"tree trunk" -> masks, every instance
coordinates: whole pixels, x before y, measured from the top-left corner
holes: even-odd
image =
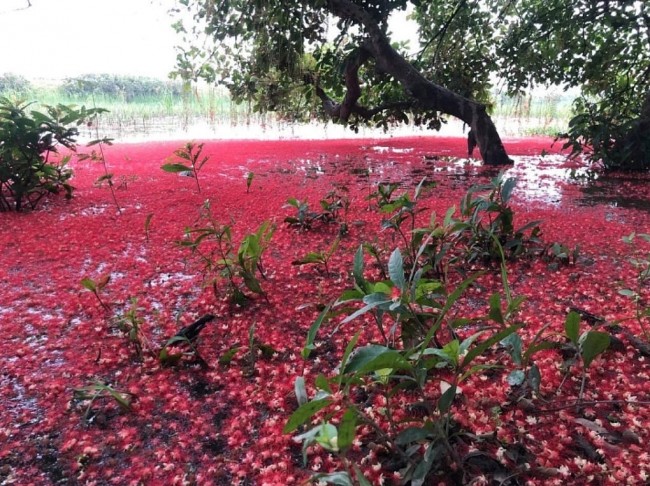
[[[374,19],[359,6],[348,0],[329,0],[329,7],[332,13],[342,18],[351,20],[362,25],[369,37],[364,47],[376,61],[378,68],[391,75],[400,83],[408,94],[417,100],[420,106],[459,118],[469,126],[485,163],[490,165],[513,164],[508,156],[494,124],[488,114],[484,105],[461,96],[428,80],[393,48],[385,34]]]
[[[401,83],[405,90],[419,102],[422,107],[442,112],[460,119],[470,127],[483,159],[486,164],[492,165],[511,164],[512,160],[508,157],[497,130],[484,105],[461,96],[428,80],[408,62],[392,48],[384,36],[372,38],[371,51],[380,69],[390,74]]]

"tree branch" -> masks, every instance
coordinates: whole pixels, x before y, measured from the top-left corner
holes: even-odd
[[[414,101],[401,101],[389,102],[370,108],[360,105],[356,102],[349,106],[349,111],[348,116],[354,114],[366,120],[370,119],[377,114],[387,110],[404,110],[412,108],[416,105]],[[307,74],[304,79],[305,83],[313,85],[316,93],[322,103],[324,111],[332,118],[337,119],[342,119],[347,121],[349,119],[341,117],[341,112],[343,103],[339,103],[328,96],[320,86],[316,78],[312,74]]]

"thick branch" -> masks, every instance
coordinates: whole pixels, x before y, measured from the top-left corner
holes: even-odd
[[[369,52],[363,48],[359,48],[347,59],[345,69],[345,83],[347,90],[346,94],[342,103],[341,103],[339,115],[341,119],[347,121],[361,95],[361,91],[358,73],[360,68],[370,57]]]
[[[354,114],[366,120],[370,119],[377,114],[387,110],[405,110],[415,107],[414,101],[396,101],[394,102],[389,102],[370,108],[360,105],[355,102],[350,108],[350,114]],[[322,103],[324,109],[328,116],[337,119],[344,119],[340,116],[342,104],[330,98],[320,86],[315,78],[311,75],[305,75],[305,82],[314,86],[315,91]]]

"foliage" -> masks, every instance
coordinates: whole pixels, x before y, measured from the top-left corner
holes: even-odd
[[[113,318],[113,322],[124,335],[129,343],[134,349],[139,358],[143,358],[143,348],[152,352],[152,348],[147,337],[142,329],[142,325],[145,321],[141,316],[142,308],[138,306],[138,302],[137,298],[131,298],[128,306],[122,314],[117,315]]]
[[[76,138],[79,134],[78,126],[93,118],[104,110],[95,108],[89,109],[61,105],[45,107],[45,112],[34,111],[26,112],[30,104],[21,102],[15,103],[5,98],[0,98],[0,211],[20,210],[27,206],[34,209],[46,194],[56,194],[63,191],[68,199],[72,196],[73,188],[68,182],[72,176],[72,170],[67,167],[70,155],[54,160],[59,148],[63,147],[74,151],[76,147]]]
[[[463,117],[444,102],[427,107],[428,94],[403,88],[391,68],[410,66],[427,78],[467,99],[477,100],[491,110],[493,79],[499,79],[510,95],[520,94],[538,85],[555,85],[582,91],[566,136],[574,154],[586,153],[592,161],[602,161],[608,169],[648,169],[650,162],[647,134],[650,123],[650,29],[645,3],[628,0],[597,1],[541,0],[472,2],[453,0],[435,2],[334,0],[326,2],[288,2],[218,3],[205,0],[184,0],[178,9],[175,27],[184,40],[177,58],[177,73],[185,80],[203,79],[224,84],[236,101],[249,102],[256,111],[275,111],[290,119],[313,116],[320,100],[326,113],[356,129],[362,123],[386,128],[403,122],[438,130],[445,121],[445,113]],[[379,32],[391,40],[391,16],[407,8],[411,9],[414,29],[418,29],[419,46],[391,45],[395,51],[388,56],[378,40]],[[334,36],[328,34],[328,15],[337,18],[337,30]]]
[[[607,169],[648,169],[650,165],[650,150],[645,135],[650,119],[650,27],[643,3],[624,0],[602,1],[528,0],[517,5],[517,11],[507,12],[505,34],[497,49],[500,65],[500,74],[512,90],[522,89],[535,83],[547,83],[580,88],[583,95],[574,103],[575,115],[569,125],[567,138],[574,155],[585,152],[592,161],[601,161]]]
[[[363,302],[363,306],[346,316],[337,328],[370,313],[386,343],[358,346],[361,330],[349,342],[334,376],[319,375],[315,381],[316,392],[310,400],[301,377],[296,382],[296,395],[299,399],[299,407],[290,417],[284,429],[285,434],[293,432],[317,418],[321,423],[296,436],[295,440],[302,442],[305,462],[307,448],[316,444],[340,456],[347,470],[336,473],[352,484],[353,476],[363,483],[358,469],[352,466],[346,456],[361,429],[368,426],[375,432],[371,438],[397,459],[403,483],[424,484],[429,473],[445,467],[448,460],[462,462],[457,456],[456,441],[461,434],[453,419],[452,408],[461,384],[474,374],[503,367],[499,364],[474,363],[478,358],[499,342],[514,334],[520,326],[507,323],[521,305],[522,299],[512,299],[508,289],[508,309],[503,313],[499,299],[491,299],[491,312],[485,318],[495,324],[460,341],[454,329],[472,320],[451,318],[450,311],[478,276],[471,276],[447,294],[441,282],[423,278],[424,269],[416,266],[406,271],[400,250],[396,249],[391,255],[388,264],[390,280],[377,282],[365,280],[362,246],[354,257],[354,288],[344,292],[335,303],[324,310],[309,331],[303,357],[308,356],[320,327],[327,321],[329,312],[343,304],[346,310],[335,312],[345,314],[351,301]],[[436,404],[423,413],[399,404],[398,394],[405,389],[420,398],[414,402],[428,403],[427,390],[431,381],[438,381],[442,390]],[[383,397],[384,409],[381,415],[387,420],[388,426],[379,425],[376,414],[354,398],[372,390]],[[444,344],[438,341],[439,331],[446,328],[448,339]],[[403,346],[396,346],[398,332]],[[398,423],[393,417],[398,414],[401,418]]]
[[[164,172],[185,174],[186,173],[191,174],[195,180],[198,192],[201,193],[201,188],[199,183],[198,174],[205,164],[210,158],[210,156],[201,157],[204,145],[203,143],[198,144],[198,145],[193,142],[189,142],[174,152],[175,156],[184,162],[170,162],[160,167]],[[187,161],[191,165],[185,165]]]
[[[490,261],[499,260],[501,256],[501,248],[507,251],[507,255],[512,258],[518,258],[530,250],[531,245],[540,244],[539,236],[540,232],[539,221],[532,221],[515,230],[513,210],[508,205],[516,183],[514,178],[505,179],[503,171],[498,176],[492,179],[489,184],[470,188],[460,204],[460,210],[463,220],[456,228],[462,230],[465,243],[465,261],[472,262],[477,260]],[[486,195],[474,196],[476,192],[489,191]]]
[[[98,150],[92,149],[90,154],[79,154],[78,156],[79,160],[89,160],[101,163],[105,173],[94,182],[99,188],[105,183],[108,185],[113,201],[120,215],[122,211],[115,193],[114,173],[109,172],[104,150],[104,145],[108,146],[112,145],[113,139],[106,137],[90,141],[87,146],[92,147],[96,146]]]
[[[227,291],[234,303],[241,304],[245,303],[248,298],[243,291],[243,287],[256,294],[266,297],[257,274],[264,278],[263,254],[267,248],[275,230],[274,225],[267,221],[261,224],[256,232],[246,235],[241,241],[236,252],[232,237],[232,226],[219,223],[212,215],[208,199],[201,209],[201,218],[203,226],[190,228],[186,228],[184,239],[177,242],[181,247],[189,248],[193,255],[197,256],[203,266],[203,271],[206,282],[213,287],[215,296],[218,296],[218,281],[227,280]]]
[[[0,96],[7,97],[11,96],[18,97],[22,97],[30,93],[33,89],[32,85],[27,79],[22,76],[10,73],[0,74]]]
[[[650,333],[646,327],[646,323],[650,322],[650,304],[642,298],[642,291],[650,281],[650,251],[648,254],[635,256],[629,260],[637,271],[636,288],[632,289],[620,289],[618,293],[634,300],[635,305],[635,317],[641,328],[646,342],[650,342]],[[634,233],[622,238],[626,244],[632,245],[637,236],[650,244],[650,234],[640,233]]]

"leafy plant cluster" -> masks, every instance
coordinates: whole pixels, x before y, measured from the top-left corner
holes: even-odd
[[[260,280],[265,278],[262,256],[266,250],[275,230],[275,226],[267,221],[261,224],[257,231],[245,236],[237,248],[233,241],[232,230],[232,225],[219,223],[212,215],[209,200],[203,206],[198,224],[191,228],[186,229],[185,238],[178,242],[179,246],[190,249],[193,255],[198,258],[203,265],[203,271],[207,284],[212,286],[215,296],[219,297],[219,282],[226,281],[226,292],[234,303],[242,305],[248,300],[247,291],[266,297]]]
[[[509,204],[516,181],[513,177],[506,179],[503,171],[487,184],[473,186],[461,200],[458,212],[455,206],[451,207],[441,220],[433,211],[427,226],[419,227],[416,216],[424,210],[417,206],[426,180],[422,180],[411,196],[406,192],[397,197],[393,193],[399,187],[395,184],[380,184],[375,192],[369,195],[370,200],[375,200],[381,213],[386,215],[382,221],[382,229],[392,231],[404,249],[407,267],[421,265],[425,271],[440,276],[446,276],[450,265],[462,270],[462,265],[500,261],[502,257],[515,259],[528,255],[539,255],[545,251],[540,238],[539,221],[533,221],[518,227],[514,227],[514,214]]]
[[[308,201],[302,201],[295,198],[291,198],[287,200],[287,204],[296,210],[295,216],[289,216],[285,217],[284,222],[301,230],[308,230],[312,228],[314,224],[318,222],[325,223],[339,223],[339,235],[345,235],[348,231],[347,215],[350,205],[350,200],[346,193],[348,192],[346,187],[332,189],[319,202],[320,208],[320,212],[310,210]]]
[[[78,127],[106,110],[98,108],[77,108],[64,105],[46,106],[44,111],[28,110],[30,104],[23,102],[13,102],[5,98],[0,98],[0,211],[21,210],[25,207],[35,208],[45,195],[64,192],[68,199],[72,196],[73,188],[69,183],[73,171],[67,166],[70,159],[69,155],[59,158],[55,155],[61,146],[73,151],[76,149],[76,138],[79,133]]]
[[[67,96],[82,98],[100,95],[109,98],[117,98],[127,101],[131,101],[148,97],[155,97],[165,94],[179,96],[184,92],[183,84],[178,82],[167,82],[152,78],[132,76],[125,76],[106,74],[87,74],[76,77],[65,79],[58,89]]]
[[[355,254],[352,272],[354,287],[345,291],[321,313],[310,329],[302,355],[306,359],[316,347],[318,331],[334,316],[344,316],[332,333],[366,315],[377,328],[383,342],[358,345],[366,324],[358,323],[358,330],[348,344],[333,375],[319,375],[312,384],[315,390],[310,398],[303,377],[296,380],[296,391],[299,407],[291,416],[284,429],[287,434],[301,430],[295,439],[302,443],[305,460],[309,446],[318,445],[339,457],[345,469],[336,473],[318,474],[313,477],[331,484],[370,484],[355,461],[353,444],[358,440],[377,443],[405,484],[424,484],[438,474],[450,474],[459,484],[465,482],[473,453],[466,449],[467,442],[473,442],[471,431],[463,430],[454,418],[454,412],[462,409],[462,401],[457,399],[464,382],[474,375],[512,368],[507,378],[516,401],[540,392],[541,375],[533,360],[537,352],[552,349],[563,352],[566,375],[577,361],[581,361],[582,385],[576,404],[580,402],[586,379],[586,371],[595,358],[609,347],[609,333],[590,328],[581,332],[579,315],[571,312],[567,317],[564,333],[540,332],[525,351],[518,331],[525,326],[518,317],[525,299],[511,295],[503,259],[501,267],[504,296],[496,292],[489,297],[489,312],[481,317],[465,318],[452,312],[481,274],[475,274],[448,290],[441,280],[424,277],[425,269],[419,266],[406,269],[400,249],[394,250],[388,262],[389,280],[372,281],[365,278],[363,246]],[[368,408],[367,396],[381,397],[382,408]],[[508,474],[524,472],[508,471],[494,457],[483,454]],[[440,388],[440,395],[434,400],[431,390]],[[459,335],[476,326],[464,339]],[[460,467],[454,473],[453,463]],[[495,473],[488,469],[481,472]]]

